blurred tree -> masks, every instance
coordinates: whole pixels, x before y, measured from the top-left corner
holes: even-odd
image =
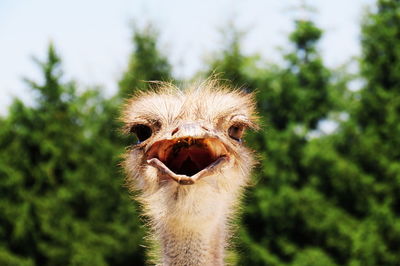
[[[324,65],[316,46],[322,35],[322,30],[315,26],[312,21],[304,20],[298,20],[296,23],[296,30],[291,33],[289,37],[294,49],[293,51],[285,55],[287,67],[278,73],[276,78],[266,80],[271,84],[262,84],[262,87],[269,88],[270,91],[263,90],[261,91],[264,95],[262,110],[268,114],[271,122],[275,128],[282,130],[286,128],[292,123],[300,124],[310,129],[316,129],[319,121],[327,117],[328,112],[332,110],[332,101],[329,94],[331,72]]]
[[[247,73],[251,72],[250,69],[253,70],[256,58],[244,55],[241,48],[241,43],[244,33],[239,30],[231,23],[222,31],[223,43],[222,52],[218,51],[211,62],[209,63],[210,67],[206,75],[209,76],[215,75],[223,81],[227,82],[232,85],[251,91],[255,89],[252,77]]]
[[[396,0],[378,0],[376,10],[366,14],[363,22],[361,39],[362,53],[360,64],[361,75],[365,84],[355,99],[349,121],[343,125],[340,132],[334,142],[339,157],[351,163],[354,174],[343,180],[342,184],[331,191],[335,198],[341,199],[340,203],[344,209],[359,219],[359,224],[352,236],[351,257],[348,261],[354,265],[399,265],[400,257],[399,249],[400,241],[400,151],[400,91],[400,2]],[[335,160],[332,164],[337,168],[338,164]],[[323,157],[315,161],[325,161]],[[335,177],[328,176],[331,180]]]
[[[354,222],[347,214],[327,200],[324,195],[313,186],[315,180],[307,173],[307,165],[303,164],[303,158],[308,142],[308,136],[311,131],[318,129],[318,123],[329,115],[336,107],[332,98],[332,89],[331,72],[325,67],[317,49],[317,43],[323,33],[312,21],[300,20],[295,23],[296,27],[289,37],[295,50],[285,55],[286,67],[273,67],[256,77],[259,105],[265,128],[263,132],[248,135],[247,141],[259,151],[262,163],[256,173],[257,184],[251,190],[250,196],[246,203],[245,215],[243,221],[246,227],[241,230],[240,235],[242,242],[239,246],[248,255],[240,257],[240,265],[333,265],[340,264],[341,244],[349,236],[341,231],[349,231]],[[338,219],[343,220],[341,224],[336,223]]]
[[[348,103],[349,120],[341,123],[338,131],[329,136],[313,139],[307,146],[301,161],[310,182],[310,188],[317,191],[325,199],[319,204],[324,205],[328,203],[331,207],[326,207],[320,212],[319,225],[324,230],[318,230],[308,237],[323,240],[320,244],[338,265],[399,265],[400,257],[398,250],[400,243],[400,175],[399,153],[400,95],[400,76],[398,71],[400,64],[399,42],[400,38],[399,1],[379,0],[375,11],[366,14],[362,29],[360,70],[365,85]],[[313,213],[307,213],[310,218]],[[311,219],[305,219],[306,223]]]
[[[172,76],[171,72],[172,70],[171,66],[166,57],[161,53],[157,47],[158,35],[154,28],[149,26],[141,31],[136,28],[133,37],[134,50],[131,55],[127,69],[119,82],[119,95],[125,97],[132,94],[135,89],[148,89],[148,85],[147,81],[170,81]]]
[[[18,100],[11,106],[8,117],[1,121],[0,134],[0,221],[0,265],[114,265],[143,264],[143,251],[139,244],[143,236],[135,209],[126,193],[121,192],[122,180],[117,166],[122,148],[115,145],[104,132],[104,109],[107,105],[105,100],[96,91],[88,91],[79,96],[75,91],[75,84],[71,82],[63,82],[60,61],[52,45],[50,45],[45,63],[37,61],[43,74],[43,84],[28,80],[28,84],[36,93],[37,100],[34,107],[28,107]]]
[[[242,258],[243,264],[265,265],[399,265],[400,228],[399,209],[400,204],[399,151],[400,97],[399,52],[400,24],[399,15],[400,1],[379,0],[376,11],[367,14],[362,29],[362,41],[361,74],[365,82],[365,87],[346,103],[354,106],[345,108],[349,115],[348,121],[342,122],[337,131],[330,135],[322,136],[301,142],[301,135],[307,136],[308,129],[299,131],[296,126],[290,131],[292,120],[296,123],[314,121],[310,119],[300,120],[295,116],[289,116],[287,126],[269,127],[262,147],[262,156],[263,164],[258,175],[261,181],[255,188],[246,210],[245,222],[248,226],[247,230],[242,230],[242,237],[247,255]],[[315,117],[323,118],[321,110],[317,107]],[[305,40],[293,33],[291,40]],[[315,128],[315,123],[307,123],[310,129]],[[296,92],[289,92],[290,97],[296,97]],[[331,104],[344,99],[332,99]],[[287,110],[286,105],[275,109]],[[306,101],[316,99],[307,95]],[[324,110],[332,111],[332,106]],[[336,95],[328,91],[328,95]]]

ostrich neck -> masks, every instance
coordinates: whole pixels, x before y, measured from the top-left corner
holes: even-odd
[[[189,266],[202,265],[212,265],[219,266],[224,265],[224,253],[228,237],[230,232],[229,221],[232,217],[237,206],[245,179],[243,176],[229,178],[231,182],[225,185],[221,182],[213,186],[212,179],[194,186],[180,186],[176,187],[172,186],[166,186],[159,190],[151,197],[144,197],[147,201],[144,206],[148,207],[147,212],[149,217],[151,217],[155,237],[159,240],[160,254],[162,265],[185,265]],[[228,173],[225,177],[218,176],[214,180],[227,179]]]
[[[200,221],[201,225],[188,226],[185,224],[166,224],[163,231],[161,233],[161,242],[163,258],[163,265],[224,265],[224,250],[226,234],[225,224],[215,217],[214,217],[206,221]]]

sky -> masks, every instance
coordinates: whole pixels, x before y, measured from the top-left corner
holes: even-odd
[[[179,78],[189,78],[198,71],[204,68],[208,59],[222,48],[223,42],[221,31],[231,22],[238,28],[247,32],[244,37],[242,43],[244,53],[250,55],[258,52],[264,60],[271,62],[280,62],[282,53],[278,47],[287,48],[287,36],[293,28],[293,19],[305,16],[314,20],[325,32],[320,44],[320,50],[328,67],[338,67],[359,54],[359,26],[366,7],[374,5],[374,0],[313,0],[305,1],[314,8],[309,12],[299,12],[297,7],[305,0],[247,0],[204,0],[200,1],[178,0],[19,0],[0,0],[0,115],[5,115],[14,97],[20,98],[28,104],[32,102],[33,96],[22,80],[25,77],[35,80],[40,80],[40,74],[37,67],[32,61],[32,57],[43,59],[50,41],[54,44],[63,59],[63,67],[66,79],[75,79],[81,88],[98,85],[104,86],[105,95],[112,95],[117,90],[117,82],[126,68],[132,47],[132,24],[140,28],[150,23],[157,28],[160,34],[160,49],[168,57],[174,68],[174,74]]]

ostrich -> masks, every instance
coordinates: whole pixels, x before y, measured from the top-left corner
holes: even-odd
[[[127,175],[126,182],[129,189],[136,192],[136,197],[143,207],[145,216],[149,218],[150,227],[159,247],[159,264],[164,265],[224,265],[224,253],[230,233],[229,222],[234,214],[244,187],[248,184],[250,171],[255,163],[252,152],[242,144],[242,136],[246,128],[257,129],[254,96],[239,90],[234,90],[216,80],[211,79],[185,90],[181,90],[170,84],[160,83],[154,91],[139,93],[127,101],[123,109],[122,116],[125,132],[135,134],[139,142],[128,149],[124,157],[123,166]]]

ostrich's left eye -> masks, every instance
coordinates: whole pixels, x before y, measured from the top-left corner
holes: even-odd
[[[144,125],[141,124],[133,126],[130,130],[130,132],[134,133],[137,137],[138,138],[138,142],[140,143],[146,140],[151,137],[152,133],[152,131],[150,127],[145,125]]]
[[[244,131],[244,127],[241,125],[233,125],[228,129],[228,133],[231,138],[239,142],[241,142],[241,139],[243,135]]]

